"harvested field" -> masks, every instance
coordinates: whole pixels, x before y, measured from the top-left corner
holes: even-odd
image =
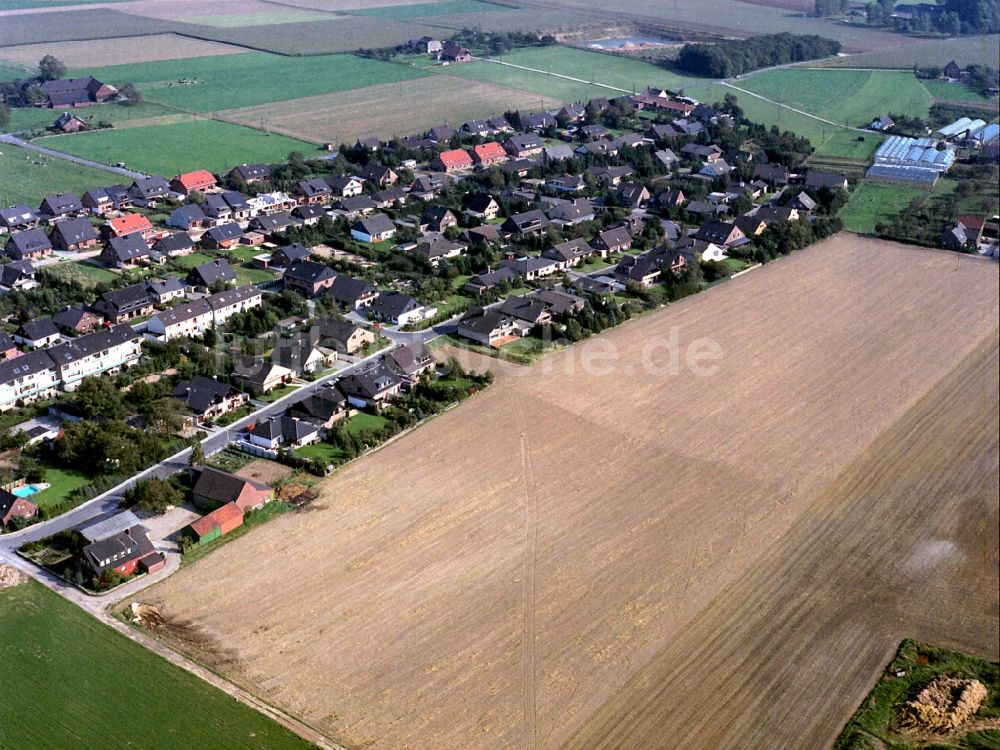
[[[810,66],[860,68],[892,68],[910,70],[915,66],[943,66],[953,59],[964,65],[975,63],[994,66],[1000,54],[1000,36],[996,35],[966,36],[942,39],[922,40],[911,37],[911,43],[903,45],[891,45],[860,54],[844,56],[811,63]]]
[[[134,15],[165,20],[172,20],[196,23],[209,16],[229,16],[244,13],[252,15],[267,13],[281,13],[281,6],[260,0],[215,0],[211,3],[206,3],[201,0],[173,0],[166,2],[159,0],[133,0],[116,5],[114,9]]]
[[[846,234],[589,341],[605,353],[575,346],[530,368],[505,368],[492,389],[333,476],[308,514],[286,514],[143,594],[170,618],[187,623],[205,645],[178,644],[239,682],[351,745],[378,748],[558,747],[575,735],[576,745],[659,746],[667,726],[678,747],[814,747],[832,740],[900,639],[897,629],[986,651],[996,648],[997,266]],[[662,344],[674,335],[682,347],[709,336],[723,352],[714,375],[650,373],[648,365],[666,365]]]
[[[113,10],[114,5],[105,7],[94,5],[75,10],[63,8],[49,10],[13,11],[3,15],[3,39],[8,40],[17,40],[18,46],[41,43],[53,43],[66,41],[106,39],[169,33],[178,30],[178,25],[171,22],[138,17]]]
[[[412,81],[378,85],[337,93],[309,97],[267,105],[230,110],[218,113],[225,118],[257,127],[263,117],[269,129],[289,135],[314,140],[351,143],[358,137],[376,135],[383,137],[421,132],[444,121],[458,125],[469,119],[496,115],[508,108],[534,109],[559,105],[559,100],[491,84],[466,81],[448,76],[436,76]],[[457,89],[462,91],[462,97],[454,96]]]
[[[247,52],[243,48],[171,34],[162,34],[140,37],[131,37],[114,39],[26,45],[7,47],[1,53],[4,60],[28,67],[34,67],[42,57],[48,54],[56,55],[69,69],[88,67],[119,65],[207,56],[227,55]]]

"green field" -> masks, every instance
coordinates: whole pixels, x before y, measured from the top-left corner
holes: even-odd
[[[930,192],[920,188],[866,182],[860,184],[851,196],[849,202],[842,210],[839,215],[846,229],[863,234],[873,234],[877,222],[887,222],[909,204],[915,198],[926,198]]]
[[[863,127],[876,117],[891,112],[926,118],[932,99],[931,95],[911,72],[812,70],[794,68],[763,72],[740,80],[735,85],[784,104],[844,125]]]
[[[78,110],[74,114],[84,120],[95,125],[100,121],[107,121],[119,127],[132,122],[149,118],[171,115],[173,110],[151,102],[144,102],[131,106],[124,106],[115,103],[101,104]],[[61,113],[60,111],[46,108],[33,108],[18,107],[11,110],[11,120],[5,131],[12,133],[24,133],[28,131],[40,131],[50,127]]]
[[[500,12],[513,10],[509,7],[480,2],[476,0],[444,0],[441,2],[423,3],[355,9],[344,11],[351,15],[364,16],[372,16],[389,19],[404,20],[429,16],[447,16],[456,14]]]
[[[179,173],[200,168],[218,172],[246,162],[273,162],[285,160],[290,151],[310,152],[316,149],[314,145],[278,134],[268,134],[258,130],[214,120],[199,120],[165,125],[96,131],[37,140],[40,145],[102,163],[124,162],[130,169],[171,177]]]
[[[986,97],[979,91],[966,84],[952,83],[945,81],[921,81],[922,85],[926,88],[935,100],[969,102],[979,104],[991,104],[995,110],[1000,106],[1000,101],[996,98]]]
[[[0,592],[0,683],[8,687],[0,706],[0,748],[148,748],[188,750],[201,747],[223,748],[304,749],[311,746],[269,719],[180,668],[136,644],[36,582],[32,581]]]
[[[261,52],[153,62],[73,71],[73,75],[88,74],[113,83],[128,81],[138,84],[146,99],[184,109],[205,112],[216,111],[411,79],[426,74],[418,70],[344,54],[309,57],[287,57]],[[198,81],[191,84],[178,84],[181,79]]]
[[[122,177],[93,168],[74,164],[58,158],[36,153],[30,150],[7,144],[0,144],[0,205],[7,206],[17,203],[26,203],[34,207],[47,195],[70,190],[81,194],[89,188],[121,181]]]

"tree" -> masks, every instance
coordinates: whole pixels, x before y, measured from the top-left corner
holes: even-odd
[[[203,447],[200,441],[193,443],[191,449],[191,453],[189,459],[189,466],[198,466],[204,464],[206,459]]]
[[[170,482],[157,477],[153,477],[137,484],[124,493],[122,501],[123,507],[158,513],[162,513],[169,508],[179,505],[183,500],[182,493]]]
[[[126,410],[122,395],[115,385],[114,381],[108,377],[85,377],[77,389],[75,396],[76,405],[80,408],[86,418],[91,419],[103,418],[108,419],[116,419],[124,416]]]
[[[39,76],[42,81],[47,81],[59,79],[66,73],[66,66],[59,60],[51,55],[45,55],[38,63]]]
[[[10,120],[11,110],[9,106],[5,104],[0,103],[0,128],[6,128]]]
[[[141,102],[143,99],[142,93],[133,83],[129,82],[122,85],[118,90],[119,102],[125,106],[133,106]]]

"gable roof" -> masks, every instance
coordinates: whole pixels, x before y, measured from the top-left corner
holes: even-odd
[[[175,181],[187,191],[191,191],[198,190],[214,186],[216,184],[216,180],[213,174],[207,170],[202,169],[180,174],[175,177]]]
[[[37,252],[43,252],[52,249],[52,243],[44,231],[39,228],[33,228],[11,234],[6,246],[6,252],[10,255],[17,257]]]
[[[370,216],[364,217],[355,222],[352,228],[371,236],[388,232],[395,230],[395,225],[386,214],[377,213]]]
[[[328,266],[324,264],[306,259],[297,259],[289,266],[284,275],[285,280],[291,279],[303,282],[309,284],[314,284],[335,277],[335,272]]]
[[[217,258],[211,261],[196,266],[190,270],[187,277],[189,282],[195,285],[208,287],[219,281],[231,282],[235,280],[235,272],[227,260],[223,258]]]
[[[196,495],[224,504],[236,501],[247,486],[259,491],[270,491],[271,487],[260,482],[242,477],[210,467],[202,467],[193,489]]]
[[[188,408],[197,413],[201,414],[205,412],[214,404],[221,400],[234,397],[240,393],[235,387],[212,378],[198,375],[188,381],[182,381],[178,383],[173,392],[174,396],[181,399]]]

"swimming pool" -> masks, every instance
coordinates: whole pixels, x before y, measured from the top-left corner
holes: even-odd
[[[34,484],[24,485],[13,489],[11,493],[17,497],[25,498],[37,493],[51,486],[45,482],[40,484]]]

